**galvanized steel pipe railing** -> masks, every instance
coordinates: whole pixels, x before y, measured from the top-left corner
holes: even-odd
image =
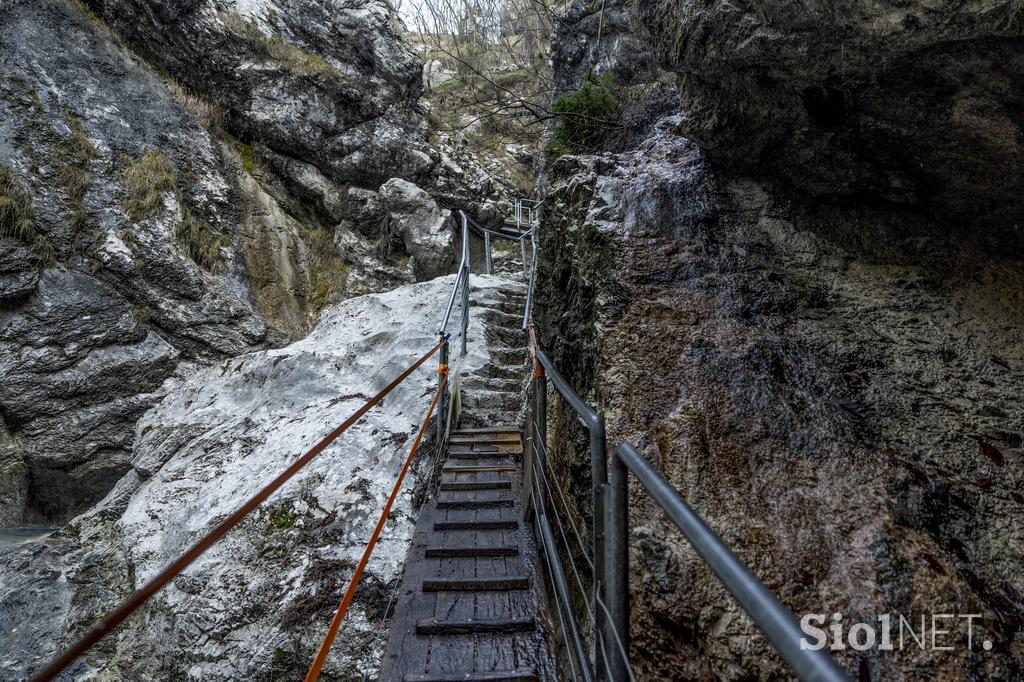
[[[532,313],[532,306],[537,272],[538,254],[538,248],[539,242],[537,224],[531,232],[532,257],[530,266],[528,286],[522,328],[525,330],[529,327]],[[522,251],[525,265],[525,246]]]
[[[618,444],[611,457],[607,458],[604,417],[588,404],[559,372],[547,354],[539,349],[534,325],[529,325],[530,345],[534,373],[530,447],[526,451],[527,516],[536,515],[543,552],[550,554],[553,588],[559,607],[571,616],[566,634],[575,640],[564,642],[574,665],[578,661],[586,678],[592,668],[595,680],[633,680],[628,654],[630,638],[629,611],[629,504],[628,475],[630,471],[692,545],[703,560],[800,679],[816,682],[846,682],[850,680],[828,652],[801,649],[802,633],[792,612],[779,601],[638,451],[631,444]],[[594,572],[592,614],[595,636],[593,665],[585,654],[572,607],[573,602],[545,510],[545,478],[533,475],[533,469],[547,465],[547,386],[548,378],[565,403],[569,405],[589,431],[592,468],[593,537],[592,542]]]
[[[825,650],[803,650],[800,645],[803,635],[792,612],[779,601],[688,504],[658,471],[630,444],[622,443],[615,448],[611,463],[611,496],[607,546],[609,567],[614,566],[621,575],[628,576],[628,495],[627,470],[632,472],[658,505],[692,545],[699,555],[801,680],[820,682],[848,682],[849,678]],[[621,621],[620,628],[628,628],[628,604],[620,613],[610,608],[613,618]],[[617,588],[628,588],[627,582]]]
[[[540,448],[535,442],[530,451],[531,458],[546,457],[546,399],[548,378],[563,399],[573,410],[588,432],[592,467],[592,500],[594,527],[591,550],[594,557],[605,557],[605,507],[607,480],[606,445],[604,417],[591,407],[572,387],[537,344],[535,328],[531,325],[529,329],[530,335],[530,349],[534,367],[534,392],[536,404],[534,412],[536,438],[540,440]],[[602,637],[607,644],[613,635],[609,630],[603,614],[596,610],[592,614],[596,637]],[[595,656],[595,675],[598,680],[626,678],[617,676],[615,668],[606,672],[601,657]],[[599,561],[595,562],[594,588],[606,584],[604,563]],[[535,480],[534,485],[539,487],[533,504],[543,509],[544,501],[542,482]],[[541,537],[546,551],[558,556],[557,549],[546,541],[549,535],[542,530]],[[573,601],[567,595],[561,596],[556,593],[556,597],[567,600],[566,608],[571,610]],[[589,660],[579,661],[584,668],[590,666]]]
[[[469,290],[470,258],[469,251],[468,218],[464,212],[460,210],[460,214],[462,221],[462,253],[456,280],[439,329],[439,334],[443,336],[446,334],[449,321],[457,295],[461,289],[463,309],[462,314],[460,355],[464,356],[467,351],[467,337],[469,314]]]

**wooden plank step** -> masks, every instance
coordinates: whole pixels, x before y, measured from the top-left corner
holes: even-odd
[[[445,464],[442,469],[443,472],[456,473],[476,473],[499,472],[513,472],[517,470],[517,466],[511,465],[479,466],[469,465],[451,465]]]
[[[523,454],[522,450],[512,452],[502,451],[450,451],[448,454],[450,459],[475,459],[498,458],[504,458],[518,456]]]
[[[422,587],[423,592],[433,592],[454,591],[461,592],[523,590],[529,589],[529,576],[505,576],[503,577],[479,578],[448,578],[423,580]]]
[[[497,546],[493,547],[473,546],[465,547],[428,547],[425,551],[425,558],[489,558],[519,556],[519,549],[515,546]]]
[[[438,509],[484,509],[510,507],[514,506],[514,499],[496,499],[494,500],[446,500],[438,501],[436,505]]]
[[[490,435],[481,435],[465,436],[453,435],[448,442],[451,444],[479,444],[502,443],[518,443],[522,440],[518,434],[499,434]]]
[[[422,636],[439,635],[443,636],[481,634],[497,634],[521,632],[529,632],[535,629],[535,620],[531,617],[514,618],[448,620],[430,619],[420,620],[416,626],[416,634]]]
[[[490,521],[438,522],[433,524],[433,530],[439,532],[450,531],[473,530],[514,530],[518,529],[518,520],[500,520],[498,521]]]
[[[497,427],[460,428],[453,431],[452,436],[467,435],[492,434],[504,434],[508,433],[521,434],[521,429],[517,427],[507,427],[495,426]]]
[[[485,443],[481,444],[455,443],[450,444],[449,452],[491,451],[511,452],[514,451],[522,452],[523,448],[519,442],[513,443]]]
[[[403,682],[537,682],[538,678],[535,669],[530,669],[521,668],[513,670],[503,670],[480,672],[456,672],[436,674],[406,674],[403,678]]]
[[[511,489],[511,480],[497,480],[495,481],[450,481],[440,483],[439,489],[442,491],[473,491],[488,490]]]

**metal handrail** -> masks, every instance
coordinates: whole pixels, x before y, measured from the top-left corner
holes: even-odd
[[[537,271],[539,241],[536,229],[531,229],[531,235],[532,257],[531,261],[528,286],[522,327],[525,331],[529,326],[532,313],[532,307]]]
[[[535,328],[530,324],[530,350],[534,367],[534,391],[539,401],[535,408],[535,419],[546,413],[547,381],[549,377],[554,387],[576,414],[589,433],[592,468],[592,498],[594,525],[592,548],[594,557],[605,557],[605,512],[607,475],[605,425],[603,416],[595,410],[575,391],[571,385],[557,369],[547,354],[539,349]],[[595,561],[594,587],[605,584],[606,567],[602,561]],[[609,627],[602,613],[595,611],[593,615],[595,631],[601,633]],[[535,479],[531,482],[536,489],[537,498],[532,502],[543,508],[544,499],[541,481]],[[618,677],[605,678],[602,661],[598,658],[594,675],[599,679],[621,679]],[[546,414],[542,423],[536,423],[537,435],[546,438]],[[538,450],[531,447],[530,460],[538,456]],[[604,632],[604,641],[609,641],[613,632]],[[580,661],[581,667],[587,669],[590,661]],[[546,442],[540,456],[544,458],[546,452]],[[542,540],[546,540],[548,533],[542,532]],[[566,606],[571,608],[572,601],[568,599]]]
[[[468,234],[468,218],[463,210],[459,210],[462,220],[462,252],[461,259],[458,269],[458,274],[438,332],[443,337],[446,333],[449,321],[456,297],[460,289],[460,285],[463,285],[463,302],[466,306],[463,311],[463,317],[461,351],[461,355],[466,355],[466,331],[468,320],[468,296],[470,260]]]
[[[631,471],[673,523],[693,546],[699,555],[759,629],[768,639],[801,680],[836,682],[846,682],[849,678],[832,657],[823,650],[801,649],[800,642],[804,636],[790,610],[779,601],[689,505],[658,471],[631,444],[621,443],[615,448],[611,462],[612,498],[610,505],[609,548],[621,552],[621,556],[613,559],[628,564],[628,497],[626,469]],[[621,490],[615,495],[617,484],[621,484]]]
[[[534,375],[530,446],[526,451],[527,519],[532,512],[540,524],[539,533],[543,551],[552,557],[554,592],[560,608],[571,608],[573,603],[545,512],[544,482],[531,474],[536,459],[546,463],[547,443],[547,378],[589,431],[592,465],[594,578],[592,608],[595,636],[593,665],[587,656],[580,657],[581,642],[564,643],[586,674],[593,668],[595,679],[619,681],[632,678],[628,656],[630,632],[629,615],[628,496],[628,471],[632,472],[696,550],[698,554],[801,680],[820,682],[848,682],[848,676],[825,650],[803,650],[800,645],[803,635],[791,611],[779,601],[654,468],[631,444],[618,444],[609,462],[606,451],[604,418],[576,392],[537,343],[535,325],[529,326]],[[608,651],[620,653],[608,658]]]

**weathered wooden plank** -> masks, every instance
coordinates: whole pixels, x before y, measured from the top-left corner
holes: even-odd
[[[521,449],[512,451],[484,451],[480,450],[464,451],[453,451],[449,452],[449,460],[455,460],[478,459],[507,459],[517,457],[521,457],[523,453]]]
[[[452,444],[449,449],[449,454],[453,453],[471,451],[475,450],[482,451],[522,452],[522,445],[517,442],[513,443],[464,444]]]
[[[493,427],[465,428],[456,429],[452,433],[453,436],[465,435],[486,434],[511,433],[521,434],[521,429],[517,427],[507,426],[495,426]]]
[[[442,469],[443,472],[456,473],[474,473],[497,472],[513,472],[517,470],[517,467],[512,465],[455,465],[445,464]]]
[[[435,618],[422,620],[417,623],[416,630],[418,635],[460,635],[525,632],[535,630],[536,624],[533,617],[523,617],[519,618],[495,618],[483,619],[473,618],[462,620],[440,620]]]
[[[507,479],[502,480],[484,481],[457,481],[441,482],[439,489],[442,491],[457,491],[480,490],[504,490],[511,489],[512,485],[511,481]]]
[[[516,434],[493,433],[495,434],[462,435],[457,434],[452,436],[449,441],[449,445],[499,444],[497,443],[509,443],[520,444],[521,440],[520,436]]]
[[[520,549],[516,546],[456,546],[430,547],[425,550],[425,557],[430,558],[473,557],[505,557],[518,555]]]
[[[513,530],[518,528],[518,520],[498,520],[496,521],[464,521],[438,522],[433,525],[433,529],[438,532],[458,530],[471,530],[476,531],[481,530],[485,531],[492,530]]]
[[[510,499],[490,499],[478,500],[457,499],[453,500],[441,500],[436,503],[439,509],[478,509],[489,508],[510,507],[514,507],[514,500]]]
[[[441,592],[445,591],[462,592],[467,592],[501,590],[529,590],[530,582],[529,576],[504,576],[501,577],[433,579],[423,581],[422,588],[424,592]]]
[[[439,675],[431,674],[411,674],[403,677],[403,682],[534,682],[538,680],[535,669],[529,668],[510,670],[495,670],[483,672],[465,672]]]

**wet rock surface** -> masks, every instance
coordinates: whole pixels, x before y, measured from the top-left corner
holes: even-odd
[[[668,2],[644,0],[637,5],[636,23],[643,26],[663,66],[677,72],[684,131],[716,161],[811,195],[848,198],[852,204],[877,203],[916,207],[955,234],[974,235],[995,250],[1022,253],[1021,212],[1019,202],[1024,164],[1024,123],[1020,115],[1024,96],[1024,11],[1014,0],[978,3],[861,1],[822,2]]]
[[[210,367],[183,370],[156,388],[164,399],[137,422],[132,467],[105,498],[51,537],[0,548],[0,677],[22,679],[187,548],[434,345],[439,306],[454,285],[454,275],[348,300],[327,310],[308,338],[281,348],[237,356]],[[68,675],[133,679],[290,679],[304,675],[387,497],[436,388],[437,376],[429,362],[383,401],[124,625],[73,666]],[[421,475],[430,476],[429,449],[424,450],[400,494],[323,673],[332,679],[359,679],[364,672],[374,675],[384,642],[380,629],[415,525],[414,491]],[[483,315],[500,304],[506,279],[474,276],[474,296],[480,306],[472,311],[470,353],[458,361],[471,374],[489,363],[491,352]]]
[[[1019,261],[997,260],[900,213],[815,207],[750,179],[716,172],[699,146],[682,136],[685,119],[668,117],[637,151],[618,155],[564,157],[554,166],[545,220],[538,314],[545,344],[564,373],[607,413],[609,439],[633,442],[770,588],[798,613],[843,613],[844,623],[876,621],[883,612],[919,619],[934,613],[980,613],[971,650],[962,627],[947,637],[952,650],[838,651],[839,659],[861,679],[916,679],[924,672],[941,679],[1011,679],[1020,675],[1024,653],[1019,633],[1024,611],[1019,566],[1024,548],[1023,410],[1017,397],[1024,388],[1024,268]],[[631,491],[633,655],[642,679],[769,679],[786,675],[783,664],[652,501],[634,484]],[[589,490],[590,468],[575,420],[552,407],[552,426],[565,490]]]

